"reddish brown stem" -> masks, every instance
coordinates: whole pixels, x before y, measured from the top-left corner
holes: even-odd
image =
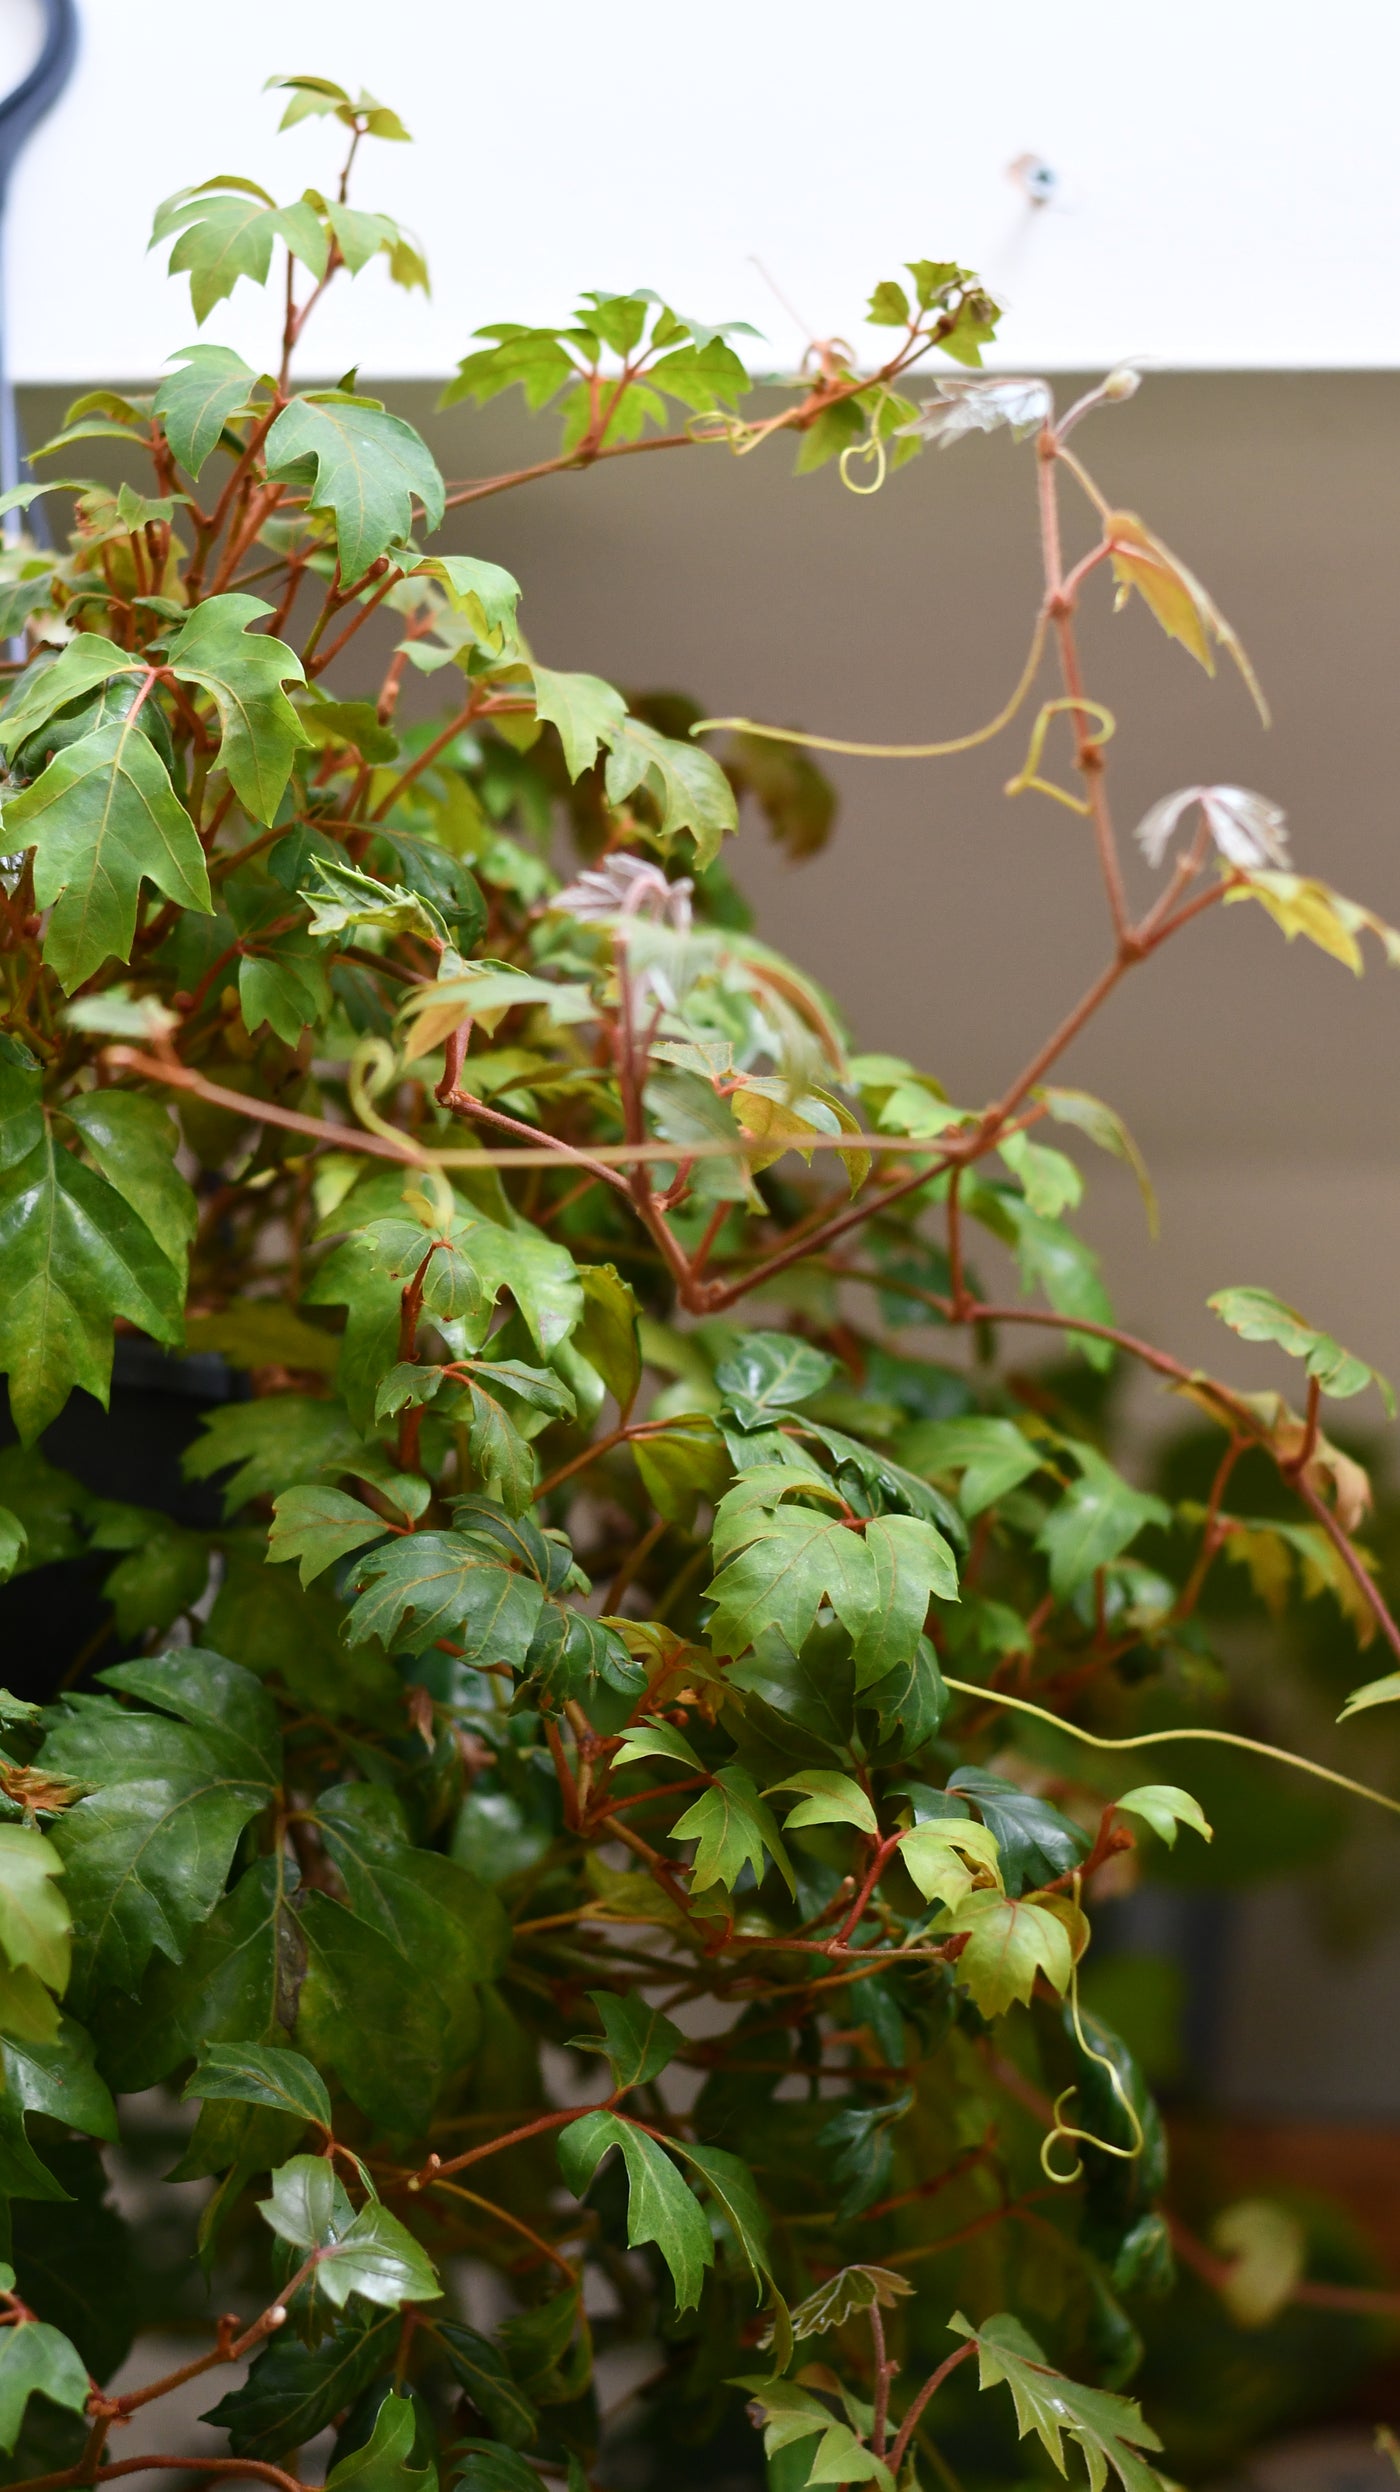
[[[961,2345],[940,2365],[916,2395],[907,2411],[890,2451],[889,2461],[892,2472],[897,2475],[914,2432],[925,2409],[942,2384],[959,2365],[970,2358],[978,2350],[971,2340]]]
[[[603,2102],[547,2112],[503,2135],[445,2161],[432,2154],[420,2170],[408,2178],[406,2185],[410,2190],[417,2190],[445,2179],[457,2172],[513,2146],[566,2125],[580,2117],[587,2110],[612,2108],[621,2097],[621,2088]]]

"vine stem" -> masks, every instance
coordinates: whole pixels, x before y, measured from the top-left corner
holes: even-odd
[[[100,2483],[152,2469],[178,2471],[189,2477],[223,2477],[258,2480],[278,2488],[278,2492],[311,2492],[299,2478],[268,2462],[247,2458],[203,2458],[188,2456],[141,2455],[109,2463],[82,2477],[74,2467],[27,2479],[10,2487],[10,2492],[69,2492],[69,2488],[88,2482]]]
[[[917,2425],[928,2404],[951,2373],[978,2351],[975,2343],[969,2340],[956,2349],[936,2370],[913,2399],[890,2450],[889,2462],[891,2471],[897,2475]]]
[[[886,2451],[886,2434],[890,2386],[898,2367],[889,2360],[882,2318],[878,2301],[872,2301],[868,2309],[874,2359],[874,2388],[871,2445],[875,2456],[884,2459]]]
[[[1092,740],[1093,716],[1085,701],[1085,690],[1073,625],[1074,593],[1065,589],[1055,468],[1061,448],[1053,426],[1048,421],[1037,440],[1039,505],[1047,604],[1054,628],[1066,696],[1077,705],[1074,712],[1078,728],[1076,762],[1086,786],[1101,871],[1119,952],[1130,938],[1130,918],[1103,780],[1103,759],[1100,745]]]
[[[587,2111],[613,2108],[620,2098],[620,2092],[616,2091],[603,2101],[545,2113],[498,2138],[487,2142],[446,2161],[432,2154],[422,2168],[406,2178],[405,2185],[412,2193],[449,2177],[453,2174],[510,2147],[568,2124]]]
[[[1246,1735],[1206,1726],[1182,1726],[1121,1737],[1109,1737],[1092,1733],[1028,1699],[944,1674],[944,1684],[954,1691],[974,1698],[983,1704],[1012,1710],[1039,1720],[1071,1739],[1102,1752],[1128,1752],[1155,1745],[1189,1742],[1222,1745],[1245,1751],[1307,1774],[1400,1816],[1400,1801],[1316,1761]]]

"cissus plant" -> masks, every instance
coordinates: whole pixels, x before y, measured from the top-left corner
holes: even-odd
[[[1210,1838],[1189,1769],[1208,1746],[1250,1751],[1200,1613],[1218,1559],[1241,1559],[1264,1605],[1321,1596],[1392,1663],[1351,1706],[1400,1695],[1400,1638],[1363,1547],[1368,1479],[1324,1431],[1324,1406],[1386,1383],[1262,1287],[1220,1293],[1224,1324],[1297,1360],[1300,1401],[1205,1376],[1118,1330],[1095,1258],[1073,1230],[1084,1142],[1142,1166],[1114,1110],[1058,1078],[1073,1038],[1135,967],[1213,906],[1248,903],[1357,968],[1363,933],[1400,958],[1400,935],[1288,863],[1281,812],[1247,789],[1192,786],[1154,806],[1138,836],[1165,881],[1142,917],[1129,908],[1105,786],[1109,718],[1082,681],[1074,615],[1111,577],[1203,666],[1245,654],[1206,590],[1140,519],[1104,500],[1069,439],[1135,384],[1121,373],[1062,413],[1045,384],[978,370],[997,312],[969,270],[923,260],[871,299],[892,351],[872,376],[833,344],[758,414],[734,338],[645,293],[591,293],[560,328],[485,330],[446,395],[478,404],[514,386],[563,422],[557,455],[450,491],[419,434],[355,385],[298,387],[293,360],[319,294],[382,255],[396,283],[427,282],[415,244],[348,196],[362,141],[407,135],[383,105],[298,77],[285,111],[350,133],[339,180],[288,205],[228,176],[176,195],[155,222],[201,326],[240,281],[277,289],[269,371],[201,337],[146,399],[101,389],[80,401],[10,509],[71,497],[64,551],[26,536],[3,552],[4,1037],[0,1037],[0,1348],[17,1442],[0,1456],[4,1566],[101,1572],[108,1605],[96,1640],[53,1656],[54,1702],[0,1696],[1,2441],[11,2482],[76,2487],[132,2471],[121,2433],[132,2413],[205,2374],[222,2457],[170,2433],[160,2464],[373,2492],[650,2480],[658,2461],[803,2486],[1044,2476],[1079,2451],[1091,2484],[1154,2492],[1159,2432],[1124,2391],[1173,2296],[1210,2294],[1213,2337],[1376,2304],[1313,2276],[1296,2223],[1245,2201],[1209,2247],[1169,2204],[1163,2124],[1133,2053],[1078,1989],[1096,1903],[1165,1847]],[[828,998],[754,935],[722,860],[745,794],[798,854],[830,824],[819,744],[537,661],[506,570],[430,546],[450,510],[642,446],[758,448],[773,434],[867,486],[934,443],[1001,426],[1037,461],[1045,580],[1020,686],[995,721],[928,754],[1004,732],[1059,661],[1012,785],[1081,813],[1108,904],[1107,966],[1029,1062],[968,1108],[917,1064],[856,1050]],[[220,1357],[246,1388],[210,1412],[186,1460],[226,1509],[212,1530],[100,1496],[46,1460],[40,1441],[75,1389],[106,1401],[116,1333]],[[1141,1360],[1219,1432],[1209,1499],[1174,1505],[1122,1476],[1083,1389],[1015,1366],[1025,1327],[1057,1337],[1088,1379]],[[188,2336],[188,2360],[111,2391],[139,2326]],[[978,1279],[972,1239],[1015,1264],[1021,1296]],[[908,376],[934,352],[961,366],[920,403]],[[1065,481],[1089,513],[1084,550],[1063,550]],[[1278,1493],[1263,1515],[1233,1499],[1265,1467]],[[1338,1766],[1283,1760],[1394,1810]],[[94,441],[121,483],[73,478]]]

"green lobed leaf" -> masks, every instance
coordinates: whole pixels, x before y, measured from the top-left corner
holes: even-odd
[[[7,2455],[14,2452],[30,2397],[37,2394],[77,2414],[82,2414],[91,2388],[87,2368],[68,2338],[56,2328],[35,2320],[25,2320],[0,2332],[0,2447]]]
[[[1274,1343],[1289,1355],[1303,1359],[1307,1372],[1332,1398],[1351,1398],[1375,1383],[1390,1418],[1396,1415],[1396,1399],[1393,1387],[1376,1369],[1312,1326],[1300,1314],[1269,1291],[1255,1286],[1216,1291],[1207,1301],[1210,1310],[1246,1341]]]
[[[233,349],[220,345],[197,344],[178,351],[179,370],[165,377],[152,402],[152,414],[161,422],[173,454],[193,480],[197,480],[210,453],[219,442],[230,419],[246,407],[256,375]]]
[[[326,2475],[327,2492],[436,2492],[438,2477],[435,2466],[411,2464],[411,2455],[419,2427],[418,2413],[412,2398],[390,2391],[380,2405],[369,2440],[340,2459]]]
[[[333,2126],[330,2098],[319,2072],[299,2053],[287,2047],[272,2048],[249,2041],[204,2044],[195,2072],[186,2085],[182,2099],[217,2100],[252,2103],[288,2112],[302,2120],[310,2120],[329,2132]]]
[[[1029,2003],[1037,1976],[1042,1974],[1053,1989],[1062,1994],[1068,1986],[1073,1962],[1071,1940],[1063,1920],[1033,1900],[1018,1900],[981,1888],[945,1913],[938,1927],[948,1935],[963,1934],[968,1942],[956,1960],[955,1979],[969,1990],[980,2012],[988,2018],[1002,2015],[1015,2002]]]
[[[626,718],[626,707],[621,695],[599,678],[587,674],[561,673],[535,665],[532,670],[537,717],[557,727],[570,779],[576,779],[595,762],[601,744],[611,747]]]
[[[262,599],[239,593],[212,596],[199,605],[168,647],[167,662],[178,679],[212,695],[222,728],[218,759],[250,820],[270,824],[285,791],[296,753],[310,740],[283,686],[304,681],[302,662],[286,644],[250,627],[272,610]]]
[[[1169,1847],[1174,1846],[1179,1825],[1187,1826],[1210,1842],[1213,1832],[1197,1800],[1180,1787],[1164,1785],[1139,1786],[1114,1800],[1115,1811],[1140,1818]]]
[[[267,1553],[269,1562],[299,1561],[300,1582],[305,1586],[346,1556],[384,1537],[383,1519],[360,1500],[331,1487],[319,1484],[286,1488],[276,1497]]]
[[[180,1341],[183,1304],[182,1277],[149,1228],[112,1184],[88,1170],[46,1130],[28,1154],[0,1174],[0,1254],[7,1282],[0,1304],[0,1367],[9,1373],[11,1411],[24,1444],[30,1444],[62,1408],[72,1387],[79,1385],[106,1406],[111,1370],[113,1317],[121,1316],[168,1346]]]
[[[65,1866],[61,1854],[36,1826],[0,1822],[0,1949],[11,1967],[30,1971],[48,1988],[61,1996],[66,1987],[71,1965],[71,1915],[66,1897],[57,1883]]]
[[[756,1881],[761,1882],[765,1872],[765,1854],[770,1855],[792,1893],[796,1891],[793,1872],[775,1821],[750,1775],[736,1763],[719,1767],[708,1788],[672,1826],[673,1840],[695,1840],[697,1848],[691,1869],[691,1889],[696,1893],[716,1884],[732,1890],[746,1864],[751,1867]]]
[[[1036,1544],[1048,1557],[1051,1589],[1059,1599],[1068,1599],[1102,1567],[1117,1559],[1147,1525],[1166,1526],[1171,1520],[1170,1510],[1159,1497],[1131,1488],[1104,1458],[1089,1447],[1077,1444],[1073,1449],[1082,1476],[1065,1493],[1039,1529]]]
[[[270,2462],[312,2439],[365,2389],[376,2372],[390,2363],[401,2324],[395,2310],[379,2313],[353,2303],[314,2347],[297,2341],[289,2329],[264,2347],[253,2360],[246,2381],[228,2393],[204,2419],[227,2431],[234,2454]]]
[[[948,2323],[953,2332],[978,2346],[980,2387],[1004,2384],[1011,2389],[1020,2437],[1034,2431],[1060,2473],[1065,2473],[1063,2438],[1066,2433],[1080,2447],[1087,2465],[1091,2492],[1102,2492],[1110,2465],[1127,2492],[1161,2492],[1163,2478],[1139,2453],[1162,2445],[1133,2401],[1069,2379],[1049,2366],[1038,2344],[1012,2315],[1000,2315],[976,2329],[958,2312]]]
[[[973,1519],[1032,1475],[1044,1458],[1024,1431],[1009,1419],[970,1415],[940,1420],[917,1421],[901,1432],[897,1445],[901,1461],[920,1474],[962,1473],[959,1500],[964,1514]]]
[[[380,556],[409,537],[413,499],[418,499],[430,530],[442,523],[445,487],[435,461],[413,426],[386,411],[380,402],[333,390],[296,397],[279,414],[266,439],[268,477],[306,486],[312,508],[330,511],[334,519],[341,577],[347,585],[360,580]]]
[[[955,1602],[959,1597],[955,1553],[933,1523],[915,1517],[896,1514],[873,1517],[865,1529],[864,1541],[874,1578],[871,1618],[857,1637],[854,1654],[857,1691],[872,1687],[915,1657],[931,1601]]]
[[[705,2268],[713,2262],[714,2244],[700,2207],[665,2150],[653,2137],[613,2111],[601,2110],[586,2114],[559,2132],[558,2153],[559,2165],[570,2188],[581,2198],[603,2156],[615,2145],[622,2153],[628,2177],[628,2246],[655,2243],[671,2272],[678,2312],[698,2306]]]
[[[825,1824],[847,1824],[872,1835],[879,1831],[875,1811],[867,1794],[851,1776],[830,1769],[807,1768],[767,1787],[765,1798],[777,1793],[796,1792],[803,1795],[785,1818],[785,1832],[790,1834],[804,1827]]]
[[[154,1952],[178,1961],[198,1926],[219,1899],[241,1830],[270,1800],[280,1774],[275,1710],[255,1677],[220,1656],[189,1647],[157,1661],[120,1665],[106,1676],[113,1683],[169,1708],[169,1712],[130,1710],[107,1696],[72,1695],[40,1751],[44,1767],[94,1787],[55,1820],[52,1841],[64,1860],[66,1887],[75,1916],[75,1995],[87,1996],[108,1988],[134,1989]]]
[[[6,836],[35,849],[34,886],[37,903],[51,911],[43,955],[68,994],[111,957],[129,960],[141,887],[147,880],[179,907],[208,912],[212,906],[204,855],[190,817],[176,796],[164,764],[138,722],[126,717],[99,728],[58,752],[34,784],[4,805]]]
[[[618,2090],[649,2082],[667,2065],[684,2043],[684,2036],[671,2019],[633,1992],[621,1995],[605,1991],[592,1991],[588,1994],[603,2027],[603,2038],[589,2036],[573,2037],[570,2047],[607,2056]]]

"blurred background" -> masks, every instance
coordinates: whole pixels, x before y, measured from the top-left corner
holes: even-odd
[[[368,196],[423,235],[433,296],[396,294],[373,266],[312,331],[316,373],[358,372],[425,431],[447,477],[461,481],[550,454],[554,432],[512,403],[435,415],[437,392],[482,321],[561,319],[577,286],[650,287],[704,321],[749,320],[755,369],[791,373],[814,335],[877,354],[860,314],[872,285],[921,254],[975,265],[1007,308],[994,363],[1053,375],[1058,392],[1131,359],[1145,384],[1078,438],[1111,503],[1138,511],[1205,580],[1247,645],[1275,713],[1266,734],[1232,669],[1210,681],[1136,609],[1116,619],[1096,594],[1083,624],[1090,691],[1114,711],[1113,796],[1124,831],[1170,789],[1212,779],[1256,787],[1287,810],[1296,863],[1400,922],[1395,673],[1400,597],[1400,199],[1395,140],[1400,14],[1380,0],[1178,0],[1170,12],[1101,0],[892,0],[870,19],[828,0],[710,0],[702,14],[639,0],[546,0],[496,15],[434,0],[240,0],[242,58],[364,85],[404,111],[418,145],[376,150]],[[630,460],[454,514],[442,545],[504,561],[524,585],[524,624],[546,662],[837,736],[908,740],[958,734],[994,712],[1017,675],[1039,587],[1032,452],[1003,433],[921,461],[869,499],[843,491],[834,466],[793,481],[790,448]],[[1258,1387],[1276,1381],[1265,1353],[1226,1343],[1203,1303],[1221,1285],[1267,1284],[1384,1368],[1400,1369],[1400,984],[1374,961],[1362,982],[1314,951],[1295,958],[1257,910],[1226,910],[1142,973],[1068,1061],[1065,1078],[1112,1098],[1146,1153],[1163,1204],[1160,1240],[1149,1242],[1132,1181],[1093,1171],[1087,1218],[1123,1323]],[[1158,2067],[1213,2138],[1226,2137],[1240,2180],[1331,2188],[1366,2223],[1387,2282],[1400,2283],[1400,1923],[1376,1897],[1396,1890],[1394,1845],[1269,1787],[1248,1848],[1217,1845],[1212,1888],[1144,1900],[1130,1936],[1157,1967],[1135,2012],[1158,2017]],[[1070,813],[1002,791],[1022,754],[1014,739],[944,763],[833,761],[841,811],[828,847],[797,864],[748,826],[733,868],[762,932],[835,989],[863,1045],[906,1053],[964,1101],[990,1096],[1106,956],[1086,832]],[[290,192],[328,176],[331,142],[315,121],[276,138],[277,110],[229,70],[222,13],[169,0],[86,0],[71,79],[24,152],[10,188],[4,251],[4,351],[25,435],[43,439],[84,386],[147,382],[192,334],[187,293],[144,248],[157,198],[231,164]],[[1177,1408],[1134,1384],[1120,1414],[1147,1470],[1192,1463]],[[38,53],[39,0],[0,0],[0,88],[13,89]],[[1367,1715],[1331,1751],[1351,1773],[1396,1778],[1394,1743]],[[262,299],[244,287],[205,331],[265,362]],[[1278,1672],[1272,1640],[1240,1634],[1241,1671]]]

